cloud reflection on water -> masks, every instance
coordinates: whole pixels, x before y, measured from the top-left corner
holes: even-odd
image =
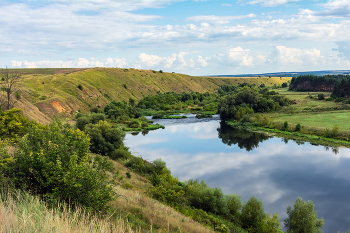
[[[244,201],[255,195],[262,200],[266,211],[271,213],[278,212],[281,219],[286,218],[286,209],[288,205],[293,205],[295,199],[299,196],[306,200],[313,200],[319,216],[325,219],[324,232],[345,232],[350,226],[350,198],[348,194],[350,190],[350,150],[341,148],[337,154],[320,146],[314,146],[307,143],[300,145],[292,141],[284,141],[279,138],[272,138],[261,135],[241,132],[220,128],[219,122],[214,121],[201,123],[169,125],[163,130],[152,131],[145,137],[141,135],[135,136],[127,135],[126,143],[133,151],[137,151],[144,158],[150,161],[161,157],[170,168],[173,175],[177,176],[183,181],[191,178],[203,180],[212,187],[221,187],[225,193],[238,193]],[[219,133],[222,138],[217,138]]]

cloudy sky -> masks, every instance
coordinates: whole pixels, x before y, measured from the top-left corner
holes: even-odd
[[[194,75],[216,75],[292,71],[302,71],[336,69],[350,69],[350,0],[311,0],[307,1],[295,0],[30,0],[26,1],[18,0],[8,1],[0,0],[0,67],[20,67],[24,68],[45,67],[94,67],[98,66],[162,70],[170,72],[177,72]]]

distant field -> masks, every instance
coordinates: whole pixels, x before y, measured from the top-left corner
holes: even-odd
[[[209,79],[214,83],[218,83],[223,81],[229,83],[227,84],[237,85],[241,84],[245,82],[247,83],[254,84],[258,87],[262,84],[265,84],[265,86],[271,87],[275,85],[280,85],[285,82],[291,81],[291,77],[205,77]]]
[[[310,95],[315,97],[322,92],[300,92],[288,91],[286,87],[285,89],[279,89],[278,92],[287,96],[292,100],[295,100],[297,104],[289,106],[287,110],[277,113],[268,113],[271,119],[277,122],[282,122],[287,121],[291,125],[295,125],[299,123],[302,125],[309,127],[314,127],[320,129],[324,129],[328,128],[330,129],[336,125],[338,125],[341,131],[350,131],[350,110],[350,106],[345,104],[340,103],[336,103],[333,101],[318,100],[317,97],[312,99],[308,97],[310,93]],[[326,97],[332,93],[324,93]]]

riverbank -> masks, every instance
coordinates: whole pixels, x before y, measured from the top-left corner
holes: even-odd
[[[246,123],[242,124],[238,122],[228,121],[224,122],[231,127],[241,129],[243,129],[255,132],[266,133],[269,135],[287,139],[291,139],[297,141],[302,141],[309,142],[313,145],[320,145],[332,147],[345,147],[350,148],[350,141],[337,139],[335,138],[329,138],[322,136],[310,134],[303,133],[299,131],[293,131],[295,132],[281,130],[277,128],[271,128],[267,127],[259,126],[253,123]]]

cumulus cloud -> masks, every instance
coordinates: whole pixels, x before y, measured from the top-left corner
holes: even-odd
[[[219,53],[214,57],[221,63],[225,63],[233,67],[249,67],[254,65],[253,57],[250,54],[250,49],[243,49],[243,48],[239,46],[237,47],[228,49],[228,50],[224,52]]]
[[[311,63],[316,65],[320,62],[324,61],[324,57],[321,56],[320,50],[314,49],[304,49],[304,50],[296,48],[290,48],[283,46],[276,46],[276,48],[274,52],[273,53],[273,61],[274,61],[282,65],[299,65],[305,63],[303,62]]]
[[[170,68],[180,70],[185,70],[188,68],[194,68],[199,69],[208,66],[211,59],[212,58],[208,57],[203,58],[202,56],[198,55],[198,57],[194,60],[193,58],[185,59],[185,56],[190,54],[187,52],[181,52],[177,54],[173,54],[167,57],[160,57],[160,56],[143,53],[139,55],[139,59],[135,64],[137,68]]]
[[[248,15],[230,16],[216,16],[212,15],[202,16],[195,16],[189,17],[185,20],[188,21],[194,21],[198,22],[200,21],[211,22],[221,24],[226,24],[233,20],[256,17],[256,15],[254,14],[248,14]]]
[[[272,7],[285,4],[289,2],[297,2],[301,0],[249,0],[247,1],[240,1],[245,3],[248,4],[254,5],[256,4],[260,4],[267,7]]]

